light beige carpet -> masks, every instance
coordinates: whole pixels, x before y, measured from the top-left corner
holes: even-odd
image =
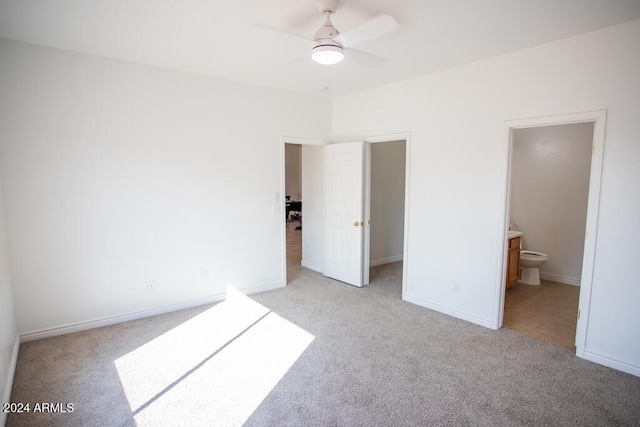
[[[492,331],[400,300],[401,263],[373,268],[371,285],[360,290],[293,265],[288,287],[244,298],[231,290],[226,302],[21,345],[12,399],[16,402],[48,402],[73,403],[74,412],[9,414],[8,426],[202,426],[207,425],[290,426],[571,425],[582,426],[637,425],[640,418],[640,379],[578,358],[568,349],[544,343],[508,330]]]

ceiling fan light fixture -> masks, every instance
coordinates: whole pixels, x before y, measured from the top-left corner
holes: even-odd
[[[320,64],[327,65],[331,65],[336,64],[343,60],[344,57],[343,48],[337,45],[331,44],[326,44],[315,46],[312,50],[312,59],[316,62]]]

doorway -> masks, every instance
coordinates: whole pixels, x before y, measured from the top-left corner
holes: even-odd
[[[505,292],[504,327],[529,336],[574,350],[581,268],[584,249],[584,239],[594,122],[579,123],[514,129],[512,139],[509,230],[524,233],[520,238],[520,248],[545,254],[549,259],[539,267],[539,284],[530,283],[533,278],[530,273],[521,275],[520,279]]]
[[[285,197],[286,163],[285,154],[286,144],[300,144],[302,151],[302,158],[300,170],[302,185],[302,231],[301,236],[302,257],[299,266],[324,274],[328,248],[326,216],[326,198],[325,141],[283,137],[281,141],[282,153],[282,164],[281,193],[283,201]],[[367,138],[365,142],[364,159],[365,166],[364,186],[358,190],[361,196],[367,222],[371,217],[370,206],[371,172],[371,146],[380,143],[387,143],[392,147],[402,147],[393,154],[402,164],[400,175],[396,174],[392,180],[403,180],[404,187],[395,186],[394,202],[394,206],[390,216],[385,222],[391,221],[395,227],[392,233],[394,241],[388,256],[379,256],[374,252],[373,268],[380,268],[395,264],[395,269],[400,271],[401,293],[404,298],[405,281],[408,262],[407,243],[408,225],[408,209],[409,169],[410,136],[408,132]],[[363,225],[363,239],[361,244],[362,260],[361,266],[363,285],[369,283],[371,251],[370,227],[368,223]],[[282,221],[283,274],[283,284],[288,284],[287,263],[287,222]],[[378,146],[384,152],[385,144]]]
[[[548,254],[549,260],[540,267],[540,285],[525,284],[531,280],[528,273],[526,281],[522,277],[510,290],[505,289],[507,262],[503,264],[500,325],[541,340],[575,349],[579,357],[584,348],[595,248],[595,235],[597,231],[597,209],[599,202],[605,115],[604,110],[570,115],[508,122],[509,151],[506,206],[505,211],[505,248],[509,230],[524,232],[520,242],[522,249]]]
[[[401,290],[404,253],[405,211],[406,147],[406,140],[382,141],[367,144],[367,148],[365,164],[369,172],[365,183],[365,200],[368,231],[365,241],[365,249],[369,254],[368,273],[365,272],[365,283],[375,283],[385,276],[393,277]]]
[[[323,147],[327,142],[319,140],[289,137],[281,137],[281,189],[276,198],[281,209],[276,212],[281,222],[282,272],[282,284],[286,286],[289,281],[294,279],[302,266],[315,271],[322,271],[322,248],[323,225],[321,213],[323,194],[322,175]],[[287,210],[287,195],[301,203],[294,208],[302,210],[295,212],[290,204]],[[292,214],[301,215],[293,219]]]
[[[285,148],[284,152],[285,160],[285,216],[286,242],[286,256],[287,276],[288,280],[294,279],[297,268],[301,265],[302,257],[302,145],[298,144],[284,143]]]
[[[406,253],[405,245],[407,229],[406,213],[408,172],[407,168],[408,136],[402,138],[384,137],[367,139],[364,143],[359,141],[332,144],[325,146],[325,164],[324,169],[326,193],[324,210],[326,227],[325,242],[326,251],[323,274],[356,287],[367,286],[370,282],[371,265],[375,267],[404,261]],[[395,270],[404,272],[404,263]]]
[[[365,229],[364,244],[364,266],[363,276],[365,285],[376,279],[376,274],[393,274],[401,284],[400,296],[404,300],[406,291],[406,281],[409,262],[408,242],[409,228],[409,208],[410,162],[411,136],[409,132],[398,133],[366,138],[365,163],[365,184],[364,195],[365,217],[369,223]]]

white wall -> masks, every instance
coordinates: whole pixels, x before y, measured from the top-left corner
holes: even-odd
[[[227,283],[249,292],[283,286],[284,266],[281,250],[281,231],[283,215],[281,135],[298,135],[328,140],[331,125],[330,100],[313,97],[15,42],[0,39],[0,177],[4,186],[18,332],[26,333],[222,297]],[[155,290],[148,293],[146,281],[155,281]],[[201,280],[203,271],[208,272],[208,280]]]
[[[301,145],[295,144],[285,144],[285,195],[291,196],[291,200],[297,201],[301,200],[302,196],[301,172],[302,152]]]
[[[550,258],[540,269],[542,278],[576,285],[580,283],[584,245],[594,123],[579,123],[575,124],[514,129],[511,163],[510,222],[516,222],[519,230],[525,232],[523,239],[524,249],[547,253]]]
[[[402,141],[391,141],[371,144],[371,194],[370,205],[371,209],[370,248],[370,265],[380,265],[401,260],[403,255],[404,221],[406,142]]]
[[[11,280],[7,239],[5,224],[4,204],[3,194],[0,187],[0,388],[0,395],[2,399],[1,403],[10,402],[10,396],[18,350],[19,345],[17,331],[15,323],[14,302]],[[0,425],[4,425],[6,418],[6,414],[0,411]]]
[[[640,287],[637,279],[640,233],[640,145],[637,141],[640,134],[640,78],[640,20],[627,24],[449,69],[371,90],[334,99],[333,130],[335,139],[352,140],[398,132],[411,132],[409,237],[407,252],[406,299],[489,327],[498,326],[503,257],[508,147],[505,121],[518,119],[603,109],[608,110],[597,241],[590,312],[585,349],[585,357],[640,375]],[[460,293],[454,293],[455,283],[460,283]]]

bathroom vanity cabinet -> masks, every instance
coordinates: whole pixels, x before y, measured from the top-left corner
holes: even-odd
[[[508,253],[507,257],[506,280],[506,288],[510,288],[513,284],[517,282],[519,278],[520,248],[521,236],[510,236],[508,240]]]

